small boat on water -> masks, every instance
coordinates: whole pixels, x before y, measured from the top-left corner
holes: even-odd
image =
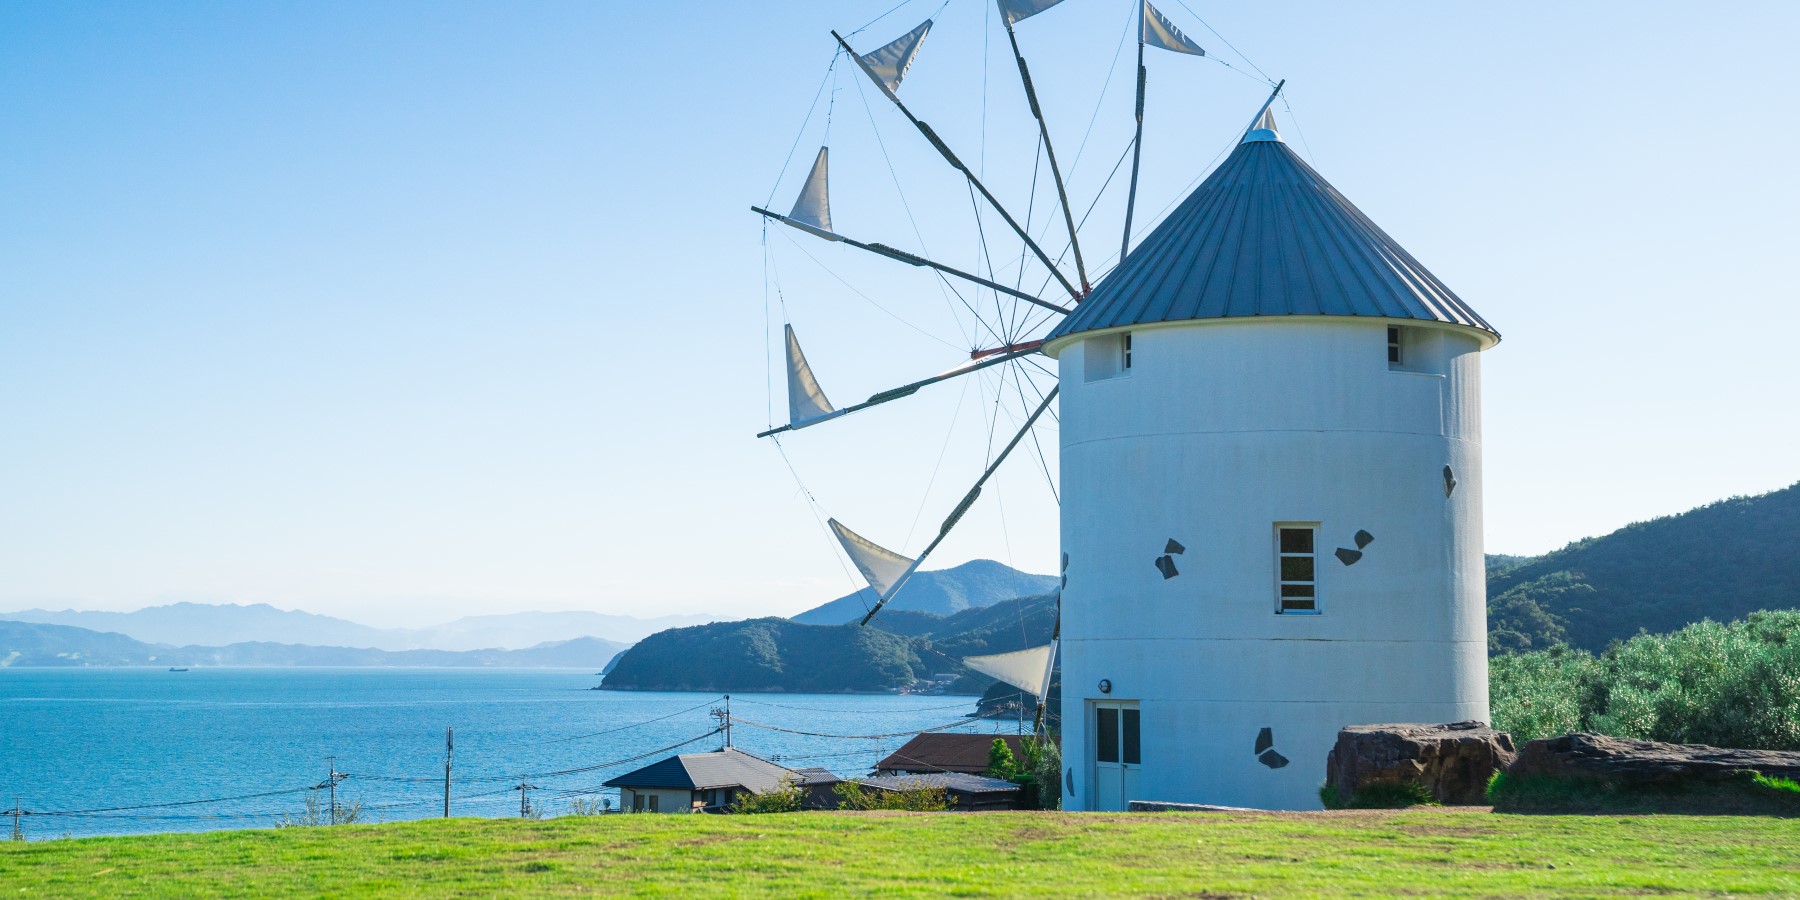
[[[167,670],[170,672],[182,672],[184,673],[189,671],[189,669],[185,667],[172,667]]]

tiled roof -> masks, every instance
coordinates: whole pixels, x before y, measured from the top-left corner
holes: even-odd
[[[918,735],[875,765],[876,771],[905,772],[927,772],[946,771],[979,774],[986,772],[992,742],[997,738],[1006,742],[1016,758],[1022,759],[1024,755],[1024,742],[1032,739],[1026,736],[1012,735],[950,733],[927,733]]]
[[[961,794],[984,794],[1014,792],[1020,790],[1020,785],[1010,781],[957,772],[870,776],[860,780],[864,786],[888,790],[905,790],[923,787],[942,788]]]

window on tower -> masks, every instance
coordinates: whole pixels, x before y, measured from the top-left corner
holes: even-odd
[[[1278,614],[1315,614],[1319,613],[1316,578],[1316,523],[1276,523],[1277,599],[1276,610]]]
[[[1388,362],[1391,367],[1399,367],[1404,365],[1403,346],[1403,329],[1399,326],[1389,325],[1386,330],[1387,334],[1387,346]]]
[[[1090,382],[1118,377],[1129,372],[1132,361],[1132,343],[1130,333],[1114,333],[1100,335],[1086,339],[1083,344],[1084,370],[1084,381]]]

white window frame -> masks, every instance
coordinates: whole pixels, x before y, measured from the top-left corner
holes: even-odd
[[[1322,614],[1319,592],[1319,522],[1275,522],[1272,530],[1275,563],[1274,580],[1274,602],[1276,615],[1304,616]],[[1283,576],[1284,559],[1307,558],[1312,562],[1310,579],[1289,579]],[[1285,550],[1282,539],[1285,531],[1304,531],[1310,534],[1310,550],[1303,552]],[[1288,608],[1288,599],[1304,599],[1298,596],[1289,598],[1287,588],[1304,587],[1311,588],[1311,608]]]
[[[1390,324],[1387,328],[1388,365],[1390,369],[1403,369],[1406,365],[1406,330],[1403,326]]]

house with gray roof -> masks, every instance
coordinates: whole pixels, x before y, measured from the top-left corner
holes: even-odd
[[[727,808],[742,794],[758,794],[781,788],[785,782],[797,785],[807,792],[807,806],[824,806],[833,796],[830,788],[840,780],[825,769],[790,769],[731,747],[718,751],[675,755],[606,781],[605,786],[619,788],[621,809],[638,812],[688,812],[721,811]]]
[[[880,791],[895,792],[925,788],[943,788],[951,808],[960,811],[1012,810],[1017,808],[1022,786],[1011,781],[960,772],[937,772],[933,773],[894,775],[874,775],[859,780],[864,788]]]

